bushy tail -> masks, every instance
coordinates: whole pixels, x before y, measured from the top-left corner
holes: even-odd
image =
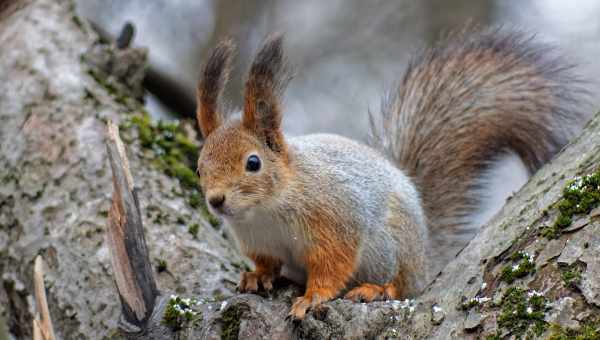
[[[396,92],[384,102],[382,117],[372,119],[375,140],[416,183],[420,190],[430,229],[433,262],[437,262],[437,270],[464,246],[476,231],[469,224],[468,217],[478,208],[481,198],[476,189],[481,183],[481,176],[495,159],[511,151],[517,154],[532,174],[564,146],[575,129],[581,126],[585,116],[577,108],[581,102],[582,82],[572,73],[573,65],[559,56],[553,48],[534,40],[533,36],[520,32],[507,32],[495,30],[471,34],[464,32],[454,34],[436,46],[421,53],[412,60]]]

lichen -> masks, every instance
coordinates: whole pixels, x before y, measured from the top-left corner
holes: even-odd
[[[600,205],[600,170],[598,170],[591,174],[575,178],[567,183],[563,190],[563,195],[559,202],[556,204],[559,214],[553,225],[547,227],[542,231],[542,235],[550,239],[559,238],[563,230],[571,225],[575,215],[588,214],[591,210]]]
[[[182,298],[175,295],[171,295],[163,316],[163,323],[175,331],[178,331],[184,328],[192,326],[193,324],[201,319],[201,313],[196,309],[199,303],[196,299]]]
[[[519,252],[514,253],[510,258],[511,263],[503,268],[501,275],[501,280],[506,282],[510,284],[519,278],[522,278],[530,274],[534,273],[536,269],[534,260],[532,255],[522,251],[517,251]]]
[[[525,334],[539,336],[546,330],[547,324],[544,319],[546,308],[546,299],[541,293],[534,291],[528,291],[524,289],[516,287],[509,287],[503,296],[501,303],[502,309],[501,313],[498,317],[498,326],[508,331],[515,336],[519,337]]]

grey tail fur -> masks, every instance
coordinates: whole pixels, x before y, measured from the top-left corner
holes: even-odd
[[[498,157],[512,151],[521,158],[530,173],[534,172],[566,144],[574,131],[584,123],[585,116],[580,109],[584,84],[573,72],[574,65],[557,54],[553,47],[536,41],[531,34],[497,29],[484,32],[472,33],[465,31],[451,35],[432,48],[425,50],[413,58],[395,93],[384,101],[382,117],[371,117],[374,141],[415,181],[420,192],[428,221],[432,251],[431,256],[438,269],[461,249],[475,233],[467,218],[480,206],[481,195],[477,191],[482,175]]]

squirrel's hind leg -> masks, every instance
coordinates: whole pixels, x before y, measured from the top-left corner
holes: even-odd
[[[366,283],[352,289],[345,294],[344,298],[357,302],[368,302],[382,300],[398,299],[406,295],[406,284],[404,276],[402,274],[398,274],[396,278],[392,282],[382,285]]]
[[[396,295],[395,288],[392,284],[380,285],[366,283],[359,286],[347,292],[344,298],[356,302],[367,302],[390,299],[394,299]]]
[[[331,226],[323,226],[315,230],[320,230],[320,235],[314,235],[318,240],[314,246],[307,252],[305,259],[307,274],[306,290],[304,295],[296,299],[290,311],[289,316],[293,319],[303,319],[309,309],[314,308],[322,303],[337,297],[344,288],[355,270],[356,255],[353,250],[356,249],[356,240],[351,240],[347,239],[343,241],[335,237],[340,233],[328,232]]]
[[[352,289],[344,295],[344,299],[351,300],[355,302],[367,302],[385,300],[394,300],[399,298],[404,295],[398,292],[402,291],[392,282],[391,283],[387,283],[381,286],[371,283],[365,283],[357,287]]]

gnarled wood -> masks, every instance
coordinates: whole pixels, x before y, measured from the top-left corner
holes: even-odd
[[[143,230],[142,222],[137,194],[130,171],[125,149],[119,135],[118,127],[114,123],[108,122],[107,149],[113,175],[113,182],[114,188],[111,208],[109,209],[107,239],[110,251],[114,278],[122,305],[122,321],[124,329],[130,332],[142,331],[154,308],[155,301],[159,294],[153,275]]]

